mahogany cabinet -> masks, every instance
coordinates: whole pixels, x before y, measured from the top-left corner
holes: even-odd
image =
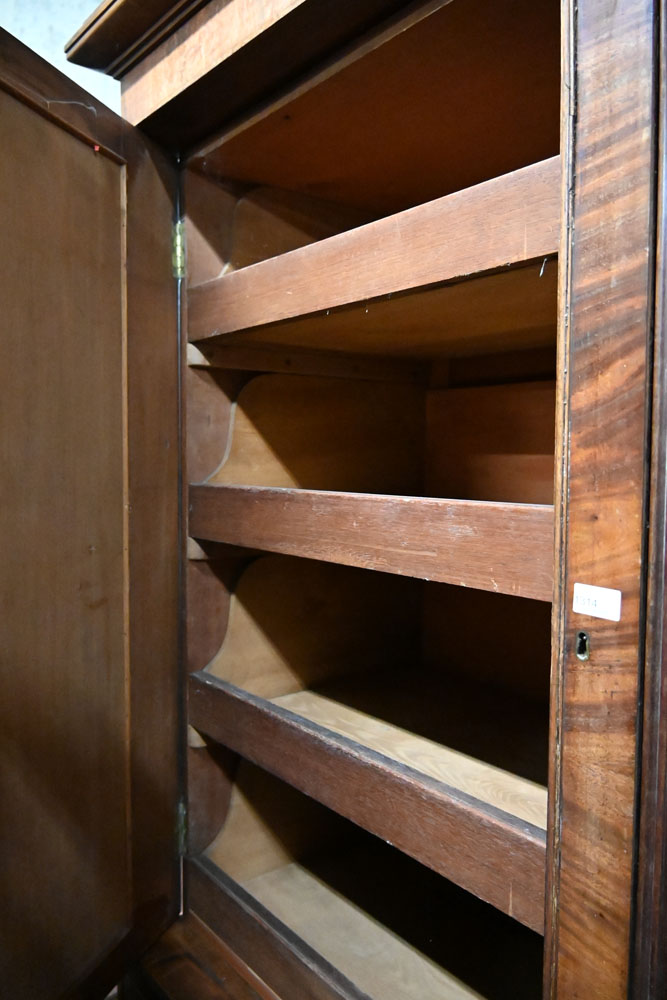
[[[666,475],[664,299],[664,17],[658,0],[429,0],[144,2],[105,2],[68,45],[69,57],[122,78],[125,123],[5,34],[0,71],[4,227],[3,506],[4,716],[2,849],[7,865],[3,980],[14,997],[102,996],[122,976],[124,997],[312,1000],[659,998],[665,997],[665,687],[663,659]]]

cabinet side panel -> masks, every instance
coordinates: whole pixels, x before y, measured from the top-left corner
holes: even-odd
[[[612,4],[588,0],[568,9],[572,29],[571,96],[573,172],[567,190],[571,200],[563,259],[570,269],[562,303],[566,337],[562,378],[568,405],[563,431],[561,577],[557,584],[555,689],[557,693],[552,732],[554,756],[551,876],[546,978],[550,997],[619,1000],[627,995],[630,971],[638,720],[643,665],[645,464],[649,429],[646,403],[651,364],[654,122],[654,4],[646,0],[625,0]],[[577,583],[621,591],[620,621],[573,610],[574,588]]]

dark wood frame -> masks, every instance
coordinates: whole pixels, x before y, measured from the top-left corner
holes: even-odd
[[[254,971],[283,997],[305,996],[313,1000],[364,1000],[365,996],[341,973],[312,949],[263,906],[251,897],[244,889],[209,862],[205,859],[187,862],[187,875],[191,905],[202,920],[224,940],[228,942],[243,962],[252,963]]]
[[[645,402],[652,375],[655,209],[654,178],[657,132],[653,116],[655,98],[655,5],[647,0],[626,0],[612,9],[603,3],[565,4],[563,153],[566,214],[561,261],[561,434],[558,467],[562,516],[557,527],[557,562],[560,566],[554,612],[554,678],[551,733],[553,754],[547,895],[548,903],[544,994],[558,1000],[574,996],[625,997],[630,987],[636,826],[638,711],[642,696],[646,565],[644,522],[649,483],[645,464],[650,432],[650,412]],[[576,615],[571,608],[574,581],[616,588],[624,593],[621,623]],[[576,634],[582,628],[590,634],[591,660],[582,663],[575,656]]]
[[[667,61],[667,26],[665,4],[660,3],[660,73],[656,112],[658,133],[656,265],[656,296],[653,353],[651,483],[648,517],[649,522],[646,639],[640,766],[639,824],[637,852],[637,905],[635,920],[631,995],[635,998],[664,996],[667,989],[667,592],[667,346],[665,339],[667,328],[667,291],[664,255],[667,238],[667,173],[665,169],[667,87],[665,76]]]
[[[68,60],[98,69],[119,78],[139,60],[143,58],[163,40],[205,4],[208,0],[144,0],[140,5],[126,0],[104,0],[94,11],[64,47]]]

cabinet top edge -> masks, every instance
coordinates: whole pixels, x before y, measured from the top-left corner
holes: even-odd
[[[139,5],[129,0],[102,0],[64,47],[68,60],[79,65],[102,71],[118,79],[198,10],[207,4],[208,0],[145,0]]]

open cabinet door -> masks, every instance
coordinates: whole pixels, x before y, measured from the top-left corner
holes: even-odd
[[[1,993],[9,997],[52,1000],[62,996],[102,997],[122,973],[122,965],[170,923],[178,909],[178,519],[177,294],[170,264],[174,169],[128,125],[3,31],[0,35],[0,175],[2,179],[2,362],[0,366],[1,662],[0,852],[3,876],[0,958]]]

